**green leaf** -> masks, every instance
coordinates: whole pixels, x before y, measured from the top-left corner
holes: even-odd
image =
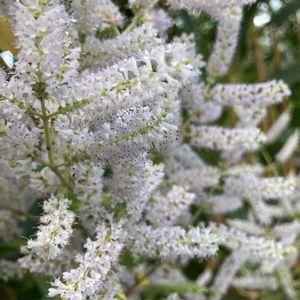
[[[299,82],[300,82],[300,62],[298,62],[293,65],[288,67],[273,74],[272,78],[283,79],[286,83],[291,85],[296,83]]]
[[[105,194],[102,198],[102,204],[107,210],[111,210],[112,204],[112,194],[110,193]]]
[[[296,14],[297,10],[299,10],[300,8],[300,2],[296,1],[285,5],[277,14],[273,15],[270,22],[266,25],[272,24],[281,25],[284,21],[288,20],[289,16],[292,14]]]
[[[49,299],[51,298],[47,297],[48,293],[48,290],[51,286],[51,281],[53,281],[54,280],[47,276],[40,276],[42,275],[34,277],[36,285],[40,293],[44,296],[42,299]],[[52,300],[59,300],[59,297],[51,297]]]
[[[42,276],[36,276],[35,279],[35,281],[39,291],[43,294],[41,295],[46,295],[48,294],[48,290],[50,286],[50,278]]]
[[[76,194],[70,191],[67,191],[65,195],[65,196],[67,199],[71,200],[71,202],[70,209],[74,212],[75,212],[79,209],[80,205],[80,203],[79,199],[78,199]]]
[[[96,36],[98,36],[96,37],[102,40],[103,39],[108,39],[116,37],[118,34],[118,32],[117,27],[113,26],[109,26],[111,27],[108,27],[101,31],[98,31]]]
[[[10,244],[0,243],[0,256],[3,256],[7,254],[10,254],[14,253],[19,252],[20,249],[21,248],[19,247],[26,243],[25,242],[21,242],[17,243],[12,243]]]

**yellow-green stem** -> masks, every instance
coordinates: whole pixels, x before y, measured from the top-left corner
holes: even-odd
[[[63,185],[70,191],[72,191],[73,190],[71,185],[67,179],[61,173],[56,164],[55,161],[53,154],[52,147],[52,143],[50,130],[45,102],[46,101],[42,98],[40,99],[41,103],[42,115],[42,120],[44,128],[44,132],[46,147],[49,163],[49,167],[56,175],[60,180]]]

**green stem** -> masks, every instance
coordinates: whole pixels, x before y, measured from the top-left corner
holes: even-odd
[[[63,185],[70,191],[74,190],[73,189],[72,186],[68,180],[61,173],[55,162],[55,160],[53,154],[52,144],[50,128],[49,126],[48,119],[47,111],[44,98],[42,97],[40,98],[41,104],[42,114],[42,118],[44,129],[45,140],[47,153],[49,162],[49,167],[56,175],[60,180]]]
[[[47,116],[47,112],[46,108],[45,101],[46,100],[42,99],[41,100],[42,116],[42,120],[43,122],[45,139],[47,152],[48,156],[49,164],[51,165],[55,165],[54,160],[54,158],[52,152],[52,143],[51,138],[50,129]]]
[[[135,15],[132,21],[127,27],[124,31],[126,33],[131,31],[140,24],[144,22],[145,20],[144,21],[145,15],[143,11]]]
[[[158,266],[157,262],[155,265],[154,265],[144,274],[131,286],[128,289],[126,293],[127,298],[128,297],[132,295],[135,291],[136,289],[140,287],[143,282],[152,274],[155,272]]]
[[[205,208],[201,205],[200,204],[196,211],[193,215],[190,221],[190,224],[194,226],[196,226],[198,222],[198,220],[200,216],[203,211],[203,208]]]
[[[271,156],[267,150],[263,145],[260,150],[261,153],[264,159],[267,163],[267,167],[270,169],[272,169],[275,175],[278,176],[279,176],[279,173],[277,164],[274,162],[273,161]]]
[[[196,226],[198,222],[198,220],[200,216],[203,211],[203,209],[207,208],[207,206],[203,204],[200,204],[196,211],[191,218],[189,224]],[[207,194],[207,197],[209,197],[213,195],[219,188],[222,188],[222,185],[220,184],[217,185],[212,187]],[[224,174],[222,173],[219,175],[221,176]]]
[[[13,214],[21,216],[24,216],[29,219],[33,221],[38,221],[39,219],[39,217],[31,214],[25,211],[19,209],[13,208],[4,204],[0,204],[0,209],[7,210],[11,211]]]

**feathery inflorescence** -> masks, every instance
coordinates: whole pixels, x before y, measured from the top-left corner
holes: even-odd
[[[29,210],[33,204],[42,202],[43,214],[34,234],[21,249],[22,257],[15,262],[4,259],[0,261],[0,277],[6,280],[24,275],[23,269],[53,277],[49,295],[72,300],[97,299],[141,299],[139,274],[157,289],[163,282],[169,288],[168,299],[206,299],[205,295],[196,295],[202,288],[210,299],[221,299],[230,288],[274,291],[282,287],[288,299],[295,299],[291,270],[299,255],[294,245],[300,232],[299,222],[284,221],[293,213],[299,213],[299,179],[296,175],[267,177],[264,166],[248,158],[279,137],[290,121],[290,109],[286,110],[266,133],[260,127],[269,106],[282,102],[291,94],[288,86],[281,79],[255,84],[227,84],[218,82],[220,77],[227,74],[237,46],[244,5],[253,4],[255,0],[167,1],[164,10],[156,5],[157,1],[128,1],[134,17],[127,20],[117,5],[108,0],[75,0],[64,6],[60,0],[24,0],[13,3],[9,1],[0,2],[1,7],[12,19],[18,47],[17,61],[11,73],[0,69],[0,183],[2,196],[0,206],[1,239],[9,241],[23,234],[14,213]],[[168,41],[166,31],[173,24],[167,10],[185,9],[190,13],[204,12],[218,22],[215,45],[206,63],[197,51],[193,35],[183,35]],[[208,266],[195,282],[191,283],[180,270],[195,258],[203,260],[216,257],[225,247],[227,255],[215,271]],[[277,163],[287,163],[298,147],[299,133],[295,131],[276,155]],[[229,108],[236,115],[236,125],[224,128],[218,123],[223,111]],[[201,156],[202,150],[218,153],[219,162],[209,166]],[[225,216],[244,207],[247,212],[243,219],[235,219]],[[202,223],[201,214],[209,216],[214,222]],[[242,269],[251,264],[251,274],[243,274]],[[133,266],[123,262],[128,255],[133,261]],[[24,212],[25,217],[36,217]]]

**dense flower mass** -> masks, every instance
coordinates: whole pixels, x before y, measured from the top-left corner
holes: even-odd
[[[290,121],[290,110],[285,111],[267,133],[259,127],[270,105],[283,102],[290,94],[288,86],[281,80],[252,84],[227,84],[218,79],[227,73],[237,45],[244,5],[255,3],[255,0],[167,1],[161,6],[158,1],[140,0],[129,1],[132,19],[126,18],[115,3],[108,0],[24,0],[0,2],[1,10],[11,19],[17,41],[17,59],[12,69],[0,68],[0,186],[1,190],[0,215],[1,240],[10,241],[23,235],[18,216],[37,218],[29,212],[32,206],[40,202],[43,212],[33,234],[21,248],[21,256],[18,260],[0,259],[0,277],[5,280],[23,276],[26,271],[50,276],[52,281],[49,295],[72,300],[97,299],[143,299],[143,281],[148,280],[147,285],[170,299],[221,299],[231,286],[239,289],[276,290],[282,286],[287,298],[295,299],[290,270],[299,257],[295,243],[300,233],[299,221],[290,222],[289,215],[300,212],[298,201],[299,179],[294,173],[286,177],[275,175],[253,158],[253,153],[264,150],[264,145],[276,141]],[[169,41],[166,32],[173,22],[167,11],[185,9],[191,14],[203,11],[218,22],[215,44],[207,62],[197,53],[193,36],[184,34]],[[180,271],[193,258],[205,260],[216,256],[224,247],[227,255],[216,271],[209,263],[194,283]],[[297,130],[277,153],[277,163],[285,163],[292,156],[300,141]],[[232,126],[222,127],[218,121],[228,108],[237,120]],[[201,156],[202,150],[211,151],[219,157],[214,165],[209,165]],[[241,219],[220,217],[237,211],[247,206],[247,215]],[[251,265],[252,273],[240,272],[246,264]],[[212,217],[209,221],[201,218],[203,212]]]

